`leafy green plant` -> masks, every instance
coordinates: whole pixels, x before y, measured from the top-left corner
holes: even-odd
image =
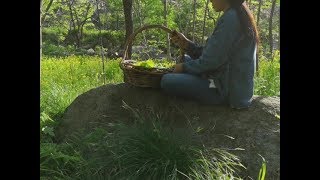
[[[72,174],[78,170],[82,168],[81,167],[85,165],[85,161],[84,160],[79,153],[80,152],[75,151],[73,147],[71,145],[67,144],[60,144],[60,145],[52,143],[41,143],[40,146],[40,179],[71,179]]]
[[[142,61],[134,63],[135,66],[138,66],[146,68],[155,68],[156,65],[154,61],[150,60],[146,60],[148,61]]]
[[[63,44],[63,40],[64,41],[67,34],[67,29],[61,28],[57,26],[52,26],[54,27],[47,27],[42,29],[42,37],[44,42],[51,43],[56,45],[59,44]]]
[[[124,36],[125,38],[124,33],[123,31],[119,31],[103,30],[101,31],[101,35],[99,34],[99,30],[95,29],[91,29],[93,30],[85,30],[83,35],[83,39],[82,43],[86,45],[92,45],[93,47],[96,45],[101,45],[100,42],[100,36],[102,39],[102,43],[105,49],[106,48],[113,48],[117,45],[118,45],[125,41]],[[69,41],[68,43],[70,43]]]
[[[281,95],[280,94],[280,52],[276,50],[273,57],[274,58],[270,60],[263,56],[262,55],[260,59],[259,70],[259,76],[256,76],[254,80],[255,80],[255,86],[254,93],[258,95],[273,96]]]
[[[244,167],[238,158],[234,155],[224,150],[217,148],[205,148],[201,142],[201,136],[191,128],[171,128],[164,126],[161,122],[156,120],[156,116],[152,119],[145,120],[140,110],[135,109],[124,103],[124,107],[133,113],[136,120],[134,125],[129,125],[121,124],[117,127],[112,139],[115,140],[115,146],[112,146],[113,157],[119,166],[117,172],[114,177],[118,178],[129,177],[132,179],[199,179],[242,179],[237,176],[236,171]]]
[[[262,159],[263,160],[262,165],[259,172],[258,179],[259,180],[265,180],[266,172],[266,162],[264,158],[260,155]]]
[[[157,60],[149,59],[145,61],[138,61],[133,64],[133,65],[145,68],[160,68],[158,69],[162,68],[167,69],[172,68],[175,64],[175,62],[168,60]]]
[[[88,56],[52,57],[44,56],[41,62],[40,85],[40,130],[41,140],[47,142],[54,136],[54,129],[57,125],[57,121],[68,106],[77,96],[97,86],[103,85],[102,74],[101,61],[100,57]],[[109,83],[123,82],[123,74],[119,66],[119,59],[115,60],[107,60],[105,71],[106,82]]]
[[[76,50],[73,46],[69,45],[67,46],[59,45],[51,44],[53,43],[44,42],[43,45],[43,54],[47,56],[63,57],[68,56],[72,54],[75,54]]]

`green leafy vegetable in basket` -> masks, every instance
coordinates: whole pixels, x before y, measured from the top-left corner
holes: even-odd
[[[155,63],[153,60],[149,60],[145,61],[140,61],[133,64],[136,66],[138,66],[146,68],[155,68],[156,64]]]
[[[164,69],[168,69],[172,68],[175,64],[175,62],[168,60],[154,60],[150,59],[146,61],[139,61],[133,64],[135,66],[143,67],[144,68],[155,68]]]

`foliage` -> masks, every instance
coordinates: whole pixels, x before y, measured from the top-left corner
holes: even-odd
[[[80,42],[85,46],[89,46],[92,48],[99,44],[100,46],[100,37],[102,37],[102,42],[104,47],[108,48],[112,48],[117,46],[124,42],[124,35],[122,31],[102,30],[100,36],[100,32],[96,30],[92,29],[91,30],[89,25],[84,29],[83,34],[83,38]],[[53,27],[43,28],[43,38],[44,44],[48,44],[49,47],[45,46],[43,48],[45,56],[46,55],[52,55],[50,54],[46,54],[46,52],[51,51],[46,49],[49,48],[53,46],[65,46],[72,45],[76,42],[75,41],[72,37],[69,37],[67,31],[61,28]],[[63,49],[58,50],[63,52]]]
[[[93,45],[101,45],[100,42],[100,37],[102,38],[102,42],[104,47],[107,48],[111,48],[116,47],[123,43],[124,41],[124,32],[120,31],[116,31],[104,30],[101,31],[101,36],[99,31],[91,30],[86,30],[84,31],[83,40],[82,44]],[[94,46],[93,47],[94,49]]]
[[[51,27],[49,28],[43,28],[42,33],[42,35],[43,41],[52,44],[56,44],[58,45],[63,43],[67,34],[67,30],[63,28],[57,27]]]
[[[266,162],[264,158],[260,155],[261,156],[263,161],[262,164],[262,165],[259,171],[258,180],[265,180],[266,172]]]
[[[119,67],[119,60],[107,60],[105,68],[105,74],[102,74],[101,61],[100,57],[90,56],[73,56],[56,58],[44,56],[41,62],[40,87],[40,112],[41,110],[40,119],[40,130],[41,140],[50,141],[54,138],[54,134],[50,133],[50,129],[55,127],[57,125],[57,121],[66,108],[78,95],[98,86],[103,85],[103,77],[105,76],[107,83],[123,82],[123,75],[121,70]]]
[[[68,1],[58,1],[54,0],[52,6],[49,10],[43,25],[43,41],[57,45],[73,45],[79,43],[83,46],[94,46],[97,42],[100,43],[99,28],[97,24],[98,19],[103,23],[102,30],[108,31],[102,33],[103,41],[103,45],[109,49],[113,49],[124,44],[124,32],[125,26],[122,6],[122,2],[118,0],[102,1],[77,0],[73,1],[73,5],[70,12]],[[196,43],[203,45],[205,41],[212,33],[217,20],[222,14],[213,10],[211,2],[209,4],[206,16],[206,24],[203,30],[203,21],[206,9],[205,8],[206,0],[199,0],[195,1],[185,0],[178,0],[174,1],[168,0],[168,11],[167,18],[169,28],[178,30],[185,34],[190,39],[194,39]],[[146,24],[164,24],[164,16],[163,12],[164,8],[162,1],[154,0],[135,0],[133,6],[133,18],[134,30]],[[268,52],[270,44],[269,39],[269,21],[271,5],[271,0],[263,1],[259,18],[259,27],[262,50],[262,55],[269,58],[272,56]],[[166,32],[156,31],[145,31],[143,36],[137,37],[137,42],[141,42],[148,43],[144,40],[153,40],[166,45]],[[277,2],[273,18],[273,44],[275,49],[279,49],[280,40],[279,27],[279,13],[280,1]],[[256,20],[259,4],[259,0],[251,0],[247,2]],[[71,12],[79,18],[73,18],[77,26],[75,29],[72,24]],[[196,16],[193,20],[193,3],[196,2]],[[99,3],[98,8],[100,12],[98,17],[96,2]],[[86,14],[86,8],[90,3],[90,8]],[[43,7],[47,7],[48,1],[45,1]],[[195,20],[195,32],[192,27]],[[204,36],[204,42],[202,42],[202,36]],[[50,29],[56,29],[54,32]],[[117,32],[115,34],[109,32]],[[88,29],[90,33],[86,32]],[[77,37],[80,41],[78,42]]]
[[[72,174],[77,172],[86,163],[80,154],[76,151],[74,149],[71,144],[64,144],[44,143],[40,143],[40,179],[71,179]]]
[[[236,156],[219,149],[206,149],[199,142],[199,136],[189,129],[178,130],[165,127],[155,121],[151,124],[146,124],[146,122],[136,124],[132,126],[128,126],[122,125],[114,138],[118,141],[112,149],[113,155],[118,164],[120,169],[116,176],[117,178],[129,177],[133,179],[144,179],[148,178],[155,179],[182,179],[186,177],[197,179],[202,179],[201,176],[209,178],[232,177],[236,168],[241,166]]]
[[[259,76],[255,76],[255,88],[254,93],[258,95],[272,96],[276,96],[280,95],[280,53],[279,51],[275,51],[273,59],[271,60],[266,59],[264,56],[260,57],[259,66]]]
[[[168,69],[173,67],[175,64],[176,63],[170,60],[158,60],[148,59],[150,60],[142,61],[138,61],[133,64],[133,65],[138,66],[145,68],[160,68],[158,69],[163,68]]]
[[[43,53],[44,55],[53,56],[68,56],[74,54],[76,51],[75,47],[70,45],[66,46],[60,45],[55,45],[50,43],[44,42],[43,45]]]

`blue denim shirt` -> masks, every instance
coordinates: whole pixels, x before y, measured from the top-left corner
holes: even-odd
[[[256,61],[256,43],[254,39],[249,37],[244,36],[240,30],[240,23],[236,11],[230,7],[219,19],[212,35],[209,37],[205,46],[201,47],[193,43],[190,44],[186,52],[194,60],[183,63],[183,68],[184,72],[197,75],[206,75],[208,78],[213,79],[219,91],[229,105],[234,108],[245,108],[250,106],[254,90],[254,77]]]

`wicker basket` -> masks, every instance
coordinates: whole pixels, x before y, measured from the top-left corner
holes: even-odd
[[[142,27],[137,30],[132,34],[131,34],[126,43],[123,57],[120,63],[120,67],[123,71],[124,75],[124,82],[127,83],[131,84],[135,86],[142,87],[156,88],[160,88],[160,83],[161,79],[164,74],[172,72],[172,69],[161,69],[155,68],[149,69],[145,69],[134,66],[133,63],[137,61],[133,60],[128,60],[127,57],[127,51],[130,45],[132,48],[132,43],[137,34],[145,30],[154,28],[158,28],[163,30],[168,33],[172,33],[172,30],[171,30],[164,26],[160,25],[147,25]],[[180,49],[181,54],[180,61],[182,60],[184,53],[182,49]]]

